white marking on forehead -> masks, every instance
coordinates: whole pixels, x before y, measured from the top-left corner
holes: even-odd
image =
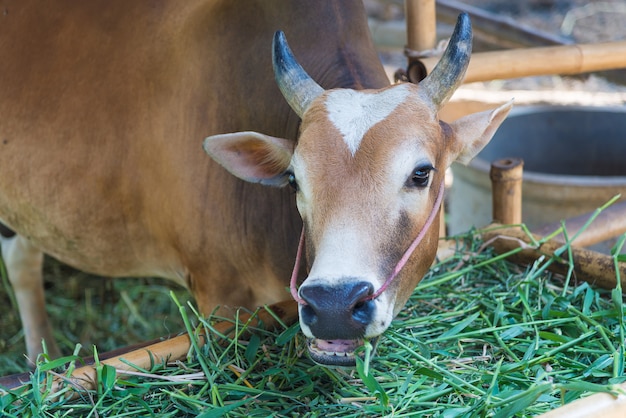
[[[330,120],[341,133],[353,157],[359,147],[364,136],[370,128],[390,115],[395,109],[400,104],[405,100],[409,93],[408,89],[404,84],[376,93],[368,93],[351,90],[338,90],[330,92],[327,97],[326,104]]]

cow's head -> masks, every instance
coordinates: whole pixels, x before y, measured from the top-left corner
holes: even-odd
[[[274,42],[274,70],[279,87],[292,108],[302,119],[301,132],[298,143],[253,132],[245,132],[213,136],[205,139],[204,148],[214,159],[240,179],[275,186],[291,186],[296,192],[297,205],[304,223],[306,257],[309,273],[296,295],[300,305],[300,320],[302,331],[310,340],[310,354],[315,361],[328,365],[354,365],[354,352],[364,339],[375,339],[384,332],[430,266],[436,254],[438,237],[438,212],[430,228],[425,226],[428,217],[436,211],[435,205],[447,167],[454,161],[467,162],[484,147],[511,108],[510,103],[492,111],[470,115],[450,124],[438,120],[437,113],[461,82],[468,64],[471,48],[471,28],[467,15],[461,15],[445,54],[432,73],[418,85],[400,84],[377,90],[323,89],[308,76],[292,55],[281,32],[277,33]],[[426,228],[424,238],[392,282],[384,284],[421,230]]]

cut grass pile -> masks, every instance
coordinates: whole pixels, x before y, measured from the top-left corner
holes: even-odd
[[[1,393],[0,416],[199,416],[203,417],[332,416],[348,417],[373,416],[468,417],[472,416],[519,417],[533,416],[594,392],[616,392],[614,385],[626,381],[624,370],[624,305],[620,287],[613,291],[598,290],[586,283],[578,283],[574,277],[557,278],[538,265],[519,267],[497,256],[471,233],[459,240],[459,249],[454,257],[433,267],[418,287],[405,308],[380,341],[371,362],[360,362],[356,369],[330,369],[315,365],[305,356],[305,343],[296,325],[272,331],[257,330],[245,337],[247,324],[238,324],[236,337],[212,338],[203,348],[191,350],[187,361],[140,371],[130,376],[117,379],[111,367],[99,365],[99,387],[72,400],[49,394],[47,388],[53,376],[48,370],[63,374],[55,362],[41,361],[26,388]],[[182,304],[180,311],[184,320],[210,327],[211,322],[198,319],[189,306]]]

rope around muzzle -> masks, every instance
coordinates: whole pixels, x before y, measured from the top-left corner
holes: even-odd
[[[443,199],[444,191],[444,182],[442,180],[435,203],[422,229],[400,259],[392,272],[383,285],[374,293],[363,299],[363,301],[373,300],[380,296],[390,285],[408,261],[410,257],[427,233],[439,211],[439,208]],[[299,295],[297,287],[297,278],[300,267],[305,239],[304,226],[300,236],[294,267],[290,281],[290,291],[292,296],[297,303],[301,305],[308,305]]]

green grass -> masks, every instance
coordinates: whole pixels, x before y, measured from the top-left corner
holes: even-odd
[[[44,276],[46,289],[47,309],[53,325],[56,339],[65,354],[73,353],[76,344],[80,342],[83,348],[78,353],[84,356],[92,355],[92,345],[97,343],[99,351],[106,351],[166,335],[179,333],[183,328],[183,322],[169,295],[172,290],[184,301],[192,299],[186,290],[170,282],[159,279],[120,278],[116,279],[98,277],[74,270],[51,259],[47,259],[44,268]],[[3,284],[0,288],[0,376],[29,370],[29,364],[24,355],[26,349],[17,308],[12,296],[12,291],[6,277],[2,277]]]
[[[624,370],[624,308],[621,289],[612,292],[596,289],[586,283],[578,283],[575,277],[556,277],[538,266],[519,267],[498,257],[478,239],[470,234],[459,241],[459,250],[455,257],[433,267],[379,343],[371,362],[360,363],[356,369],[329,369],[315,365],[306,357],[304,341],[296,326],[272,331],[257,330],[250,338],[214,339],[197,351],[193,350],[187,361],[143,371],[138,375],[117,379],[108,367],[99,367],[100,383],[97,390],[83,393],[79,399],[69,401],[45,393],[51,375],[44,371],[54,365],[43,362],[33,374],[30,385],[0,397],[0,416],[191,416],[213,417],[320,416],[359,417],[363,416],[474,417],[530,417],[595,392],[614,392],[616,384],[626,381]],[[196,325],[202,322],[183,301],[182,316]],[[158,303],[168,307],[167,317],[179,309],[169,296],[159,294],[166,299]],[[121,330],[132,315],[115,310],[111,314],[126,317],[126,322],[113,321]],[[140,319],[133,319],[137,327],[145,325]],[[141,297],[142,291],[138,290],[131,298]],[[137,314],[149,323],[155,321]]]

